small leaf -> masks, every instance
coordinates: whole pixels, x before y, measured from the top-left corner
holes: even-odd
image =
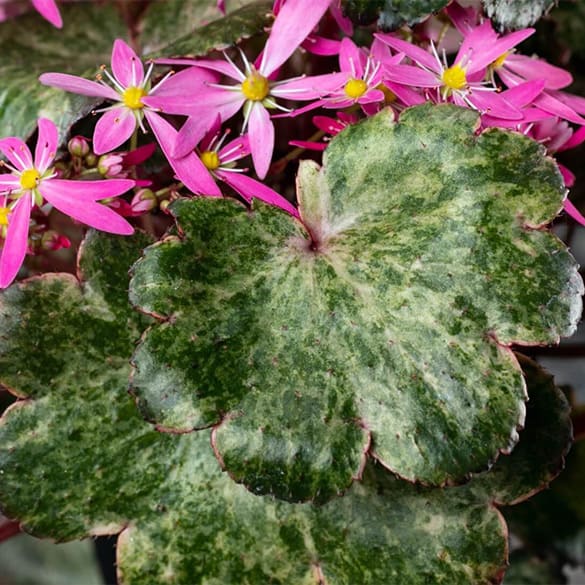
[[[486,14],[490,18],[502,29],[519,29],[528,27],[535,23],[556,4],[556,0],[482,0]]]
[[[476,135],[477,114],[454,106],[425,106],[409,109],[396,124],[386,111],[346,130],[330,142],[322,170],[307,161],[300,166],[299,199],[304,225],[278,210],[257,205],[252,213],[230,200],[178,201],[173,208],[182,236],[155,244],[135,268],[130,290],[132,301],[145,311],[166,319],[146,333],[134,357],[133,390],[146,417],[163,428],[184,431],[214,426],[213,441],[218,457],[232,477],[257,493],[270,493],[290,501],[326,500],[345,489],[360,472],[371,437],[373,456],[402,478],[437,485],[457,482],[488,467],[500,452],[512,449],[524,417],[525,385],[509,343],[553,343],[574,330],[581,308],[582,283],[575,263],[563,244],[541,227],[559,212],[564,195],[562,180],[552,160],[545,158],[541,147],[521,135],[495,130]]]

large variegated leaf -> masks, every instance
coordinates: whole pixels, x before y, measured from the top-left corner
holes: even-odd
[[[146,417],[166,429],[184,431],[214,426],[213,443],[219,459],[230,475],[257,493],[270,493],[287,500],[327,500],[360,475],[366,450],[402,478],[437,485],[462,481],[469,473],[485,470],[500,452],[512,449],[524,417],[525,388],[518,363],[507,346],[512,343],[553,343],[573,330],[580,313],[582,284],[574,261],[561,242],[541,227],[561,209],[564,191],[558,170],[537,144],[522,136],[495,130],[476,136],[476,114],[456,107],[428,105],[408,110],[396,124],[388,111],[344,131],[330,143],[322,170],[311,162],[302,163],[298,181],[302,223],[273,208],[258,205],[253,212],[229,200],[179,201],[173,207],[182,234],[153,245],[135,268],[130,297],[142,310],[165,319],[146,334],[134,357],[133,390]]]
[[[118,568],[123,584],[159,583],[233,585],[287,584],[374,585],[397,582],[407,585],[440,582],[477,584],[495,582],[504,570],[506,550],[506,528],[491,501],[520,498],[538,489],[544,470],[555,466],[567,446],[558,444],[554,456],[547,448],[514,451],[501,474],[479,477],[468,486],[448,489],[418,487],[392,477],[373,463],[366,468],[363,482],[353,485],[346,496],[317,507],[307,504],[291,504],[252,494],[221,471],[211,449],[209,430],[178,435],[157,432],[145,423],[126,392],[128,368],[124,355],[129,356],[138,323],[124,304],[125,268],[144,241],[129,241],[99,235],[85,245],[82,272],[88,280],[83,285],[61,274],[33,279],[3,292],[0,308],[1,378],[20,395],[35,396],[11,407],[0,421],[0,505],[30,532],[59,540],[122,531],[118,552]],[[529,409],[527,434],[536,441],[566,434],[566,421],[555,408],[533,417]],[[501,489],[513,476],[515,486],[508,499]],[[537,433],[529,430],[533,418],[540,422]],[[537,410],[550,400],[533,402]],[[541,391],[555,393],[550,384]],[[45,374],[44,367],[51,362],[51,371]]]

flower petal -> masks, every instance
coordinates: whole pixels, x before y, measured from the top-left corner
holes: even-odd
[[[296,100],[308,100],[317,99],[328,95],[343,87],[348,80],[348,72],[335,73],[304,77],[287,81],[280,82],[272,88],[271,95],[285,99]]]
[[[263,107],[261,103],[255,102],[252,107],[249,118],[249,134],[250,148],[255,169],[260,179],[263,179],[267,174],[270,164],[274,147],[274,127],[267,110]]]
[[[512,54],[505,58],[503,66],[507,68],[519,76],[525,79],[544,79],[546,89],[561,89],[569,85],[573,82],[572,76],[569,72],[554,66],[541,59],[528,57],[523,55]]]
[[[172,151],[177,139],[177,131],[165,120],[154,112],[147,111],[146,116],[151,127],[168,161],[178,177],[185,185],[193,193],[217,197],[222,197],[221,191],[207,169],[196,154],[192,151],[186,156],[179,158],[173,156]]]
[[[434,57],[434,56],[423,49],[411,43],[399,39],[394,36],[386,34],[381,34],[377,33],[374,36],[395,50],[405,54],[413,60],[422,65],[431,71],[440,72],[440,65]]]
[[[142,62],[137,56],[133,49],[127,45],[122,39],[116,39],[113,46],[111,61],[112,70],[117,80],[124,88],[131,87],[137,87],[141,85],[144,79],[144,70]]]
[[[205,115],[201,115],[198,117],[189,117],[176,135],[175,142],[171,149],[172,156],[180,158],[187,155],[194,150],[213,125],[218,116],[213,117],[211,112],[206,111]]]
[[[268,76],[284,63],[317,25],[331,4],[331,0],[295,0],[286,2],[280,10],[275,20],[264,50],[259,70],[262,75]]]
[[[29,169],[34,166],[32,156],[29,149],[21,139],[17,137],[9,137],[0,139],[0,151],[18,171]]]
[[[96,124],[93,140],[94,146],[94,152],[99,155],[109,152],[121,145],[131,136],[136,127],[136,119],[132,110],[122,106],[111,110],[104,113]]]
[[[32,3],[35,8],[45,19],[58,28],[62,28],[63,22],[57,6],[54,0],[32,0]]]
[[[76,181],[52,179],[43,181],[39,186],[39,190],[45,199],[61,212],[87,225],[106,232],[123,235],[131,235],[135,229],[117,213],[105,205],[96,202],[97,200],[120,195],[134,186],[134,181],[120,179],[93,181]]]
[[[55,157],[58,146],[58,131],[55,125],[51,120],[41,117],[38,121],[38,135],[34,159],[34,165],[42,175],[47,170]]]
[[[259,199],[271,205],[281,208],[293,216],[299,218],[299,213],[297,208],[281,195],[258,181],[240,173],[225,171],[217,171],[218,176],[236,191],[241,194],[244,199],[249,202],[254,198]]]
[[[73,93],[93,97],[100,97],[118,102],[121,96],[112,88],[77,76],[60,73],[44,73],[39,77],[39,81],[45,85],[58,88]]]
[[[575,206],[566,198],[563,205],[566,212],[575,220],[581,225],[585,226],[585,218]]]
[[[190,67],[168,77],[164,82],[160,82],[149,92],[149,96],[155,96],[159,97],[188,95],[192,96],[199,92],[201,87],[210,82],[216,82],[219,76],[213,71],[196,67]]]
[[[345,37],[341,42],[339,54],[339,63],[341,71],[350,73],[353,78],[361,79],[363,77],[364,69],[363,64],[365,60],[365,57],[363,53],[350,38]]]
[[[27,248],[30,217],[32,206],[31,197],[27,194],[17,201],[8,218],[8,224],[6,236],[0,258],[0,288],[5,288],[10,285],[16,276],[24,260]]]

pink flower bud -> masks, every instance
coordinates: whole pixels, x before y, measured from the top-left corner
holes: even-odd
[[[81,136],[74,136],[69,140],[68,145],[68,149],[69,153],[73,156],[80,157],[84,157],[88,155],[90,151],[89,144],[87,139]]]
[[[111,154],[102,155],[99,159],[97,167],[100,174],[106,178],[123,178],[127,176],[123,165],[124,159],[122,155],[115,153],[109,153]]]
[[[131,203],[132,210],[134,214],[138,215],[149,212],[158,206],[158,201],[156,196],[151,189],[141,189],[133,196]]]

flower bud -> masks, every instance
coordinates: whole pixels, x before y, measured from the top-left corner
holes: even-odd
[[[88,168],[94,168],[97,166],[98,160],[97,156],[92,152],[89,153],[89,154],[85,156],[85,163]]]
[[[131,201],[132,212],[137,215],[149,212],[158,206],[158,201],[156,196],[152,190],[145,188],[138,190]]]
[[[68,150],[71,155],[82,158],[88,155],[90,152],[89,144],[87,139],[81,136],[74,136],[69,140],[68,145]]]
[[[98,171],[104,178],[122,178],[126,176],[123,166],[123,158],[121,155],[114,153],[110,153],[100,157],[97,165]]]

